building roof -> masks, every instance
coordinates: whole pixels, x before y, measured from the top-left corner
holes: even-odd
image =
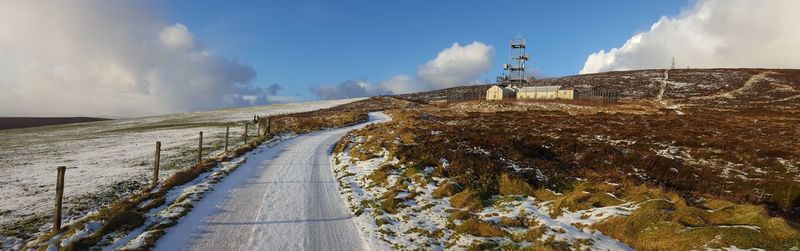
[[[507,92],[516,92],[518,89],[516,87],[510,86],[512,87],[507,86],[503,86],[495,85],[491,87],[490,88],[490,89],[494,87],[500,88],[502,91]]]
[[[519,88],[519,92],[551,92],[558,91],[562,87],[557,85],[553,85],[551,86],[531,86],[523,87]]]

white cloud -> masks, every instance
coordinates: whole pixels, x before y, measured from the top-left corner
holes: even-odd
[[[418,67],[417,77],[405,75],[398,75],[382,81],[377,84],[370,83],[365,80],[351,80],[335,85],[324,85],[310,88],[311,92],[318,97],[325,99],[333,99],[393,94],[403,94],[465,85],[478,84],[478,78],[491,68],[494,54],[494,47],[475,41],[463,47],[456,43],[438,53],[437,57]]]
[[[437,57],[420,66],[418,70],[418,75],[420,79],[433,85],[434,88],[444,88],[468,84],[474,81],[492,67],[492,59],[494,55],[494,47],[475,41],[465,46],[461,46],[456,42],[450,47],[438,53]]]
[[[391,91],[380,86],[369,83],[364,80],[350,80],[334,85],[322,85],[309,88],[311,92],[318,97],[324,99],[340,99],[356,97],[364,97],[391,94]]]
[[[424,83],[413,77],[406,75],[398,75],[391,78],[382,81],[378,84],[382,87],[389,90],[393,94],[403,94],[431,90],[431,85]]]
[[[192,35],[186,26],[181,24],[175,24],[167,27],[162,30],[159,36],[160,40],[165,46],[173,48],[181,48],[186,49],[194,47],[194,39]]]
[[[676,57],[676,67],[710,68],[715,67],[753,67],[776,68],[800,68],[800,33],[796,31],[800,25],[800,16],[797,12],[800,8],[800,1],[790,0],[700,0],[674,18],[663,17],[646,32],[636,34],[620,47],[607,51],[602,50],[588,56],[581,73],[590,73],[617,70],[656,68],[666,68],[670,66],[671,57]]]
[[[0,93],[0,116],[95,116],[99,115],[132,116],[168,113],[267,103],[268,92],[251,84],[257,72],[252,67],[239,61],[218,56],[201,46],[186,26],[166,22],[141,2],[86,0],[66,1],[10,0],[0,2]]]

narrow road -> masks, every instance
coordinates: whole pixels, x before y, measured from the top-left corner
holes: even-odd
[[[158,241],[155,250],[360,250],[365,249],[363,240],[351,217],[351,213],[340,196],[337,182],[333,175],[330,160],[330,151],[335,143],[349,131],[366,125],[391,120],[384,113],[370,113],[370,122],[344,128],[334,129],[303,135],[279,144],[262,152],[249,156],[246,163],[214,187],[214,190],[197,203],[192,212],[180,219],[177,225],[167,230],[167,234]]]

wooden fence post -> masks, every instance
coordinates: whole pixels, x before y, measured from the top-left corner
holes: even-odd
[[[204,132],[200,131],[199,136],[198,157],[198,159],[197,163],[200,164],[202,161],[203,143],[203,133]]]
[[[64,184],[64,179],[66,166],[58,166],[57,170],[56,195],[54,208],[53,223],[53,230],[52,228],[53,233],[58,233],[61,228],[62,204]]]
[[[158,184],[159,178],[160,159],[161,143],[160,141],[157,141],[156,144],[154,167],[152,185],[155,186]]]
[[[790,181],[790,185],[787,196],[785,208],[784,212],[788,212],[790,208],[791,198],[792,191],[794,183],[791,179]]]
[[[229,138],[229,132],[230,126],[227,126],[226,129],[225,139],[224,150],[226,154],[228,152]]]
[[[264,134],[268,135],[271,134],[271,116],[269,117],[267,117],[266,133]]]
[[[249,123],[245,122],[244,140],[244,144],[247,144],[248,134],[248,124]]]

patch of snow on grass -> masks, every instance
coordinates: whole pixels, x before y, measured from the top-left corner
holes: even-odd
[[[432,196],[433,191],[447,180],[433,177],[422,178],[424,184],[413,182],[414,178],[401,176],[397,173],[390,174],[385,185],[374,183],[369,176],[383,165],[389,164],[397,166],[402,165],[385,150],[376,158],[365,160],[357,160],[348,155],[349,150],[346,149],[340,153],[333,155],[334,171],[342,191],[341,195],[353,210],[355,221],[370,248],[380,250],[388,249],[427,250],[464,249],[476,242],[493,241],[501,244],[514,242],[508,237],[482,237],[456,233],[452,227],[465,222],[461,220],[449,220],[450,212],[455,209],[446,198],[438,199]],[[548,228],[546,232],[541,238],[541,242],[549,238],[574,244],[579,240],[589,240],[589,248],[595,250],[631,250],[626,245],[595,230],[591,230],[588,226],[613,216],[626,216],[638,207],[630,203],[614,206],[595,208],[573,212],[565,212],[557,218],[551,218],[549,214],[549,202],[537,202],[533,197],[513,196],[496,196],[495,204],[475,213],[481,221],[498,223],[502,218],[524,217],[536,220]],[[382,195],[396,184],[408,187],[397,194],[394,198],[404,198],[404,207],[399,208],[395,214],[386,212],[381,204]],[[511,233],[523,233],[528,229],[515,227],[503,227],[504,231]],[[529,242],[516,243],[521,246],[529,246],[534,244]],[[426,174],[433,170],[430,166],[424,170]],[[578,227],[580,223],[586,227]]]

